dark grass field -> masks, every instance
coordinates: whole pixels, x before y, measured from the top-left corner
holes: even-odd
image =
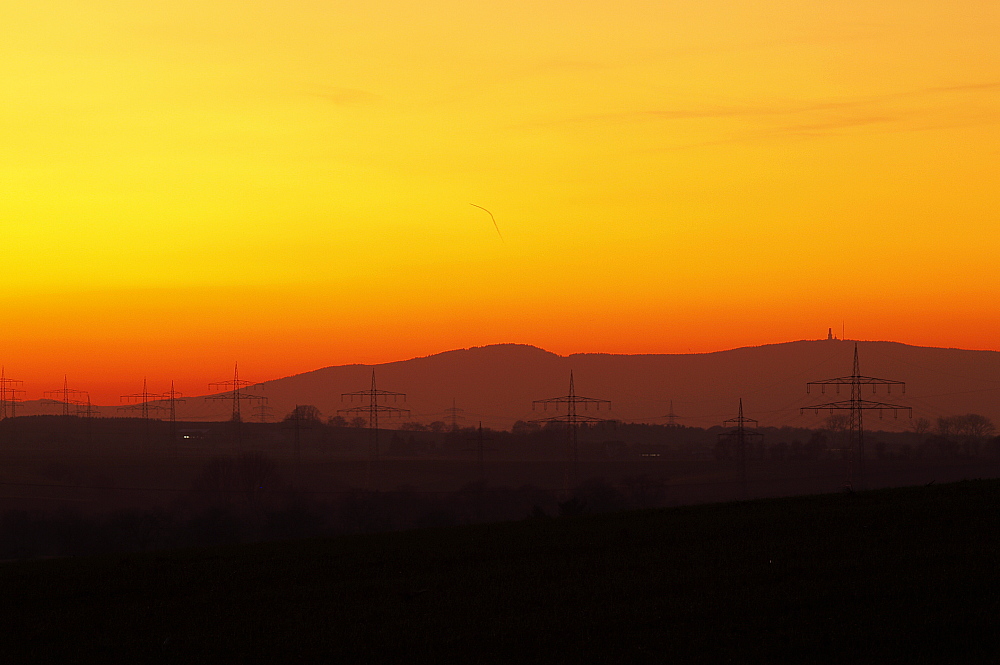
[[[2,620],[0,662],[355,662],[452,661],[476,663],[555,662],[882,662],[987,663],[1000,659],[1000,481],[969,481],[945,485],[675,508],[587,517],[530,519],[523,522],[135,555],[0,564]]]

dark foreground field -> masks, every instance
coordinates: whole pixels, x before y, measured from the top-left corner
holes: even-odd
[[[135,555],[0,564],[2,628],[0,662],[360,662],[445,661],[497,663],[532,662],[997,662],[1000,652],[1000,481],[970,481],[947,485],[700,506],[572,518],[537,518],[522,522]]]

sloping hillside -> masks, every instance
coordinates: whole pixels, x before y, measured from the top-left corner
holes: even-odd
[[[766,426],[816,426],[829,412],[799,414],[802,407],[839,399],[835,393],[806,395],[806,382],[851,374],[855,342],[814,340],[750,347],[703,354],[651,354],[643,355],[575,354],[563,357],[529,345],[507,344],[448,351],[434,355],[378,365],[348,365],[328,367],[255,385],[247,391],[267,398],[275,416],[282,417],[298,404],[312,404],[326,416],[366,402],[342,398],[342,394],[369,389],[375,368],[378,389],[405,393],[407,398],[383,403],[412,410],[407,419],[425,423],[450,420],[448,409],[455,403],[464,424],[508,428],[516,421],[553,415],[532,410],[532,401],[568,394],[570,371],[574,373],[577,394],[612,401],[612,409],[590,414],[638,422],[663,423],[672,403],[680,424],[709,427],[736,415],[738,400],[743,398],[746,414]],[[858,342],[862,374],[906,382],[906,392],[867,394],[866,398],[914,407],[914,416],[933,420],[942,415],[980,413],[1000,424],[1000,352],[918,347],[892,342]],[[182,418],[226,420],[232,412],[229,403],[189,395],[179,411]],[[866,414],[868,429],[904,429],[910,426],[905,413]],[[22,404],[19,413],[58,413],[58,405]],[[101,407],[104,416],[122,415],[113,407]],[[244,419],[251,417],[253,402],[243,404]],[[390,428],[394,421],[382,420]]]
[[[800,407],[836,400],[838,395],[806,394],[806,382],[851,374],[854,342],[802,341],[702,354],[644,355],[576,354],[564,357],[527,345],[499,345],[451,351],[426,357],[375,366],[378,389],[407,393],[406,400],[386,403],[411,409],[414,421],[448,420],[447,410],[454,402],[468,423],[507,428],[516,420],[546,416],[532,409],[532,401],[568,394],[570,371],[574,373],[577,394],[611,400],[613,409],[591,414],[633,421],[663,422],[672,402],[680,423],[708,427],[735,415],[739,398],[743,398],[747,415],[766,425],[810,426],[830,413],[800,415]],[[878,400],[913,406],[915,418],[980,412],[1000,423],[1000,352],[917,347],[891,342],[860,342],[861,374],[905,381],[907,393],[879,394]],[[314,404],[327,416],[360,403],[341,400],[341,393],[368,389],[373,366],[349,365],[326,368],[261,384],[251,390],[266,396],[279,414],[288,412],[297,403]],[[869,428],[898,429],[908,426],[908,420],[893,421],[893,413],[869,414]]]

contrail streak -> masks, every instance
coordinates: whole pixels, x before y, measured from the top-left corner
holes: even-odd
[[[505,242],[492,212],[485,208],[476,204],[469,204],[484,211],[489,214],[493,222],[497,232],[501,240]]]

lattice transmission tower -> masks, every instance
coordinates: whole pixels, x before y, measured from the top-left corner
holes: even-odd
[[[370,442],[369,457],[366,470],[366,485],[368,489],[372,489],[372,481],[373,467],[379,460],[379,417],[383,415],[390,418],[396,416],[408,415],[410,410],[378,403],[380,399],[392,399],[394,402],[401,398],[405,401],[406,395],[402,393],[377,389],[376,384],[375,371],[373,367],[370,389],[345,393],[342,393],[341,399],[349,398],[352,403],[355,399],[368,402],[355,407],[338,410],[338,414],[367,415]]]
[[[257,398],[258,402],[253,408],[253,413],[252,417],[256,422],[263,423],[267,423],[273,415],[274,409],[267,404],[268,400],[267,396],[261,396]]]
[[[259,400],[261,397],[244,391],[248,386],[255,385],[253,382],[240,379],[238,371],[238,362],[234,366],[234,379],[210,383],[210,389],[226,391],[219,394],[206,396],[205,400],[232,401],[232,414],[231,419],[234,429],[234,443],[238,453],[242,447],[242,424],[241,403],[246,400]]]
[[[75,415],[89,420],[95,417],[101,417],[101,413],[100,409],[92,404],[89,394],[85,401],[81,400],[75,411]]]
[[[44,396],[48,399],[58,402],[62,404],[62,416],[76,415],[71,413],[71,406],[78,407],[84,403],[84,396],[89,401],[89,395],[87,391],[68,388],[68,379],[64,374],[64,386],[60,389],[45,391]]]
[[[167,403],[168,418],[170,425],[170,436],[172,441],[177,441],[177,404],[187,402],[182,397],[183,393],[175,390],[175,384],[172,379],[169,391],[161,395],[160,400]]]
[[[210,389],[225,391],[219,394],[210,395],[205,398],[211,400],[232,401],[232,413],[231,420],[238,423],[242,421],[241,404],[244,400],[259,400],[261,397],[246,392],[245,388],[255,384],[250,381],[239,379],[238,362],[234,367],[234,379],[210,383]]]
[[[149,392],[147,386],[147,380],[144,376],[142,392],[119,396],[121,401],[126,403],[122,406],[117,407],[119,412],[134,412],[138,411],[143,423],[143,442],[149,444],[150,435],[150,428],[149,421],[151,412],[167,411],[166,407],[153,402],[162,400],[162,394]]]
[[[81,400],[77,406],[74,415],[83,419],[83,433],[85,440],[89,443],[93,443],[94,434],[92,421],[96,417],[100,417],[101,413],[99,409],[92,404],[88,394],[85,400]]]
[[[681,426],[677,422],[678,417],[674,412],[673,400],[670,400],[670,404],[669,413],[663,417],[667,419],[665,426],[671,428],[676,428]]]
[[[899,410],[906,410],[912,419],[912,407],[862,399],[863,386],[871,385],[872,393],[876,394],[879,386],[884,386],[889,395],[893,386],[899,386],[905,395],[905,382],[860,375],[857,342],[854,350],[853,371],[851,375],[806,383],[808,395],[812,386],[819,386],[824,394],[827,386],[835,386],[838,394],[841,386],[850,386],[851,392],[850,399],[803,407],[800,410],[800,414],[810,409],[818,413],[821,409],[833,411],[838,410],[849,411],[849,427],[850,435],[847,456],[847,472],[846,489],[854,489],[856,480],[858,489],[864,489],[865,477],[865,461],[863,427],[863,412],[867,410],[877,410],[881,414],[885,411],[892,411],[896,418]]]
[[[14,379],[7,378],[5,374],[5,368],[0,368],[0,420],[10,417],[13,418],[16,414],[16,405],[20,400],[19,395],[26,392],[18,387],[23,385],[23,381]]]
[[[143,379],[143,387],[141,392],[120,396],[120,401],[126,403],[122,406],[118,406],[118,410],[124,412],[133,412],[138,411],[142,419],[147,420],[150,418],[150,412],[166,411],[166,407],[152,402],[162,400],[162,394],[149,392],[147,388],[147,378]]]
[[[453,405],[449,408],[445,409],[445,412],[449,414],[450,426],[450,432],[457,432],[459,429],[458,421],[464,419],[460,414],[465,410],[457,407],[455,398],[453,398]]]
[[[532,401],[532,407],[534,411],[540,404],[545,411],[552,405],[557,411],[561,405],[566,405],[567,411],[565,415],[560,415],[529,421],[538,424],[561,423],[566,426],[567,434],[567,464],[564,476],[564,491],[568,492],[571,488],[577,485],[579,473],[579,460],[578,429],[581,424],[595,424],[608,420],[578,413],[581,405],[585,411],[594,406],[598,411],[602,405],[606,405],[610,410],[611,401],[575,395],[574,373],[570,371],[569,393],[564,396]]]
[[[759,424],[757,420],[744,417],[742,399],[740,397],[738,417],[723,421],[723,427],[731,428],[730,430],[719,434],[720,441],[725,440],[736,442],[739,473],[740,477],[742,499],[749,499],[747,464],[747,445],[748,439],[759,438],[763,435],[755,429]],[[752,423],[752,427],[746,426]]]

